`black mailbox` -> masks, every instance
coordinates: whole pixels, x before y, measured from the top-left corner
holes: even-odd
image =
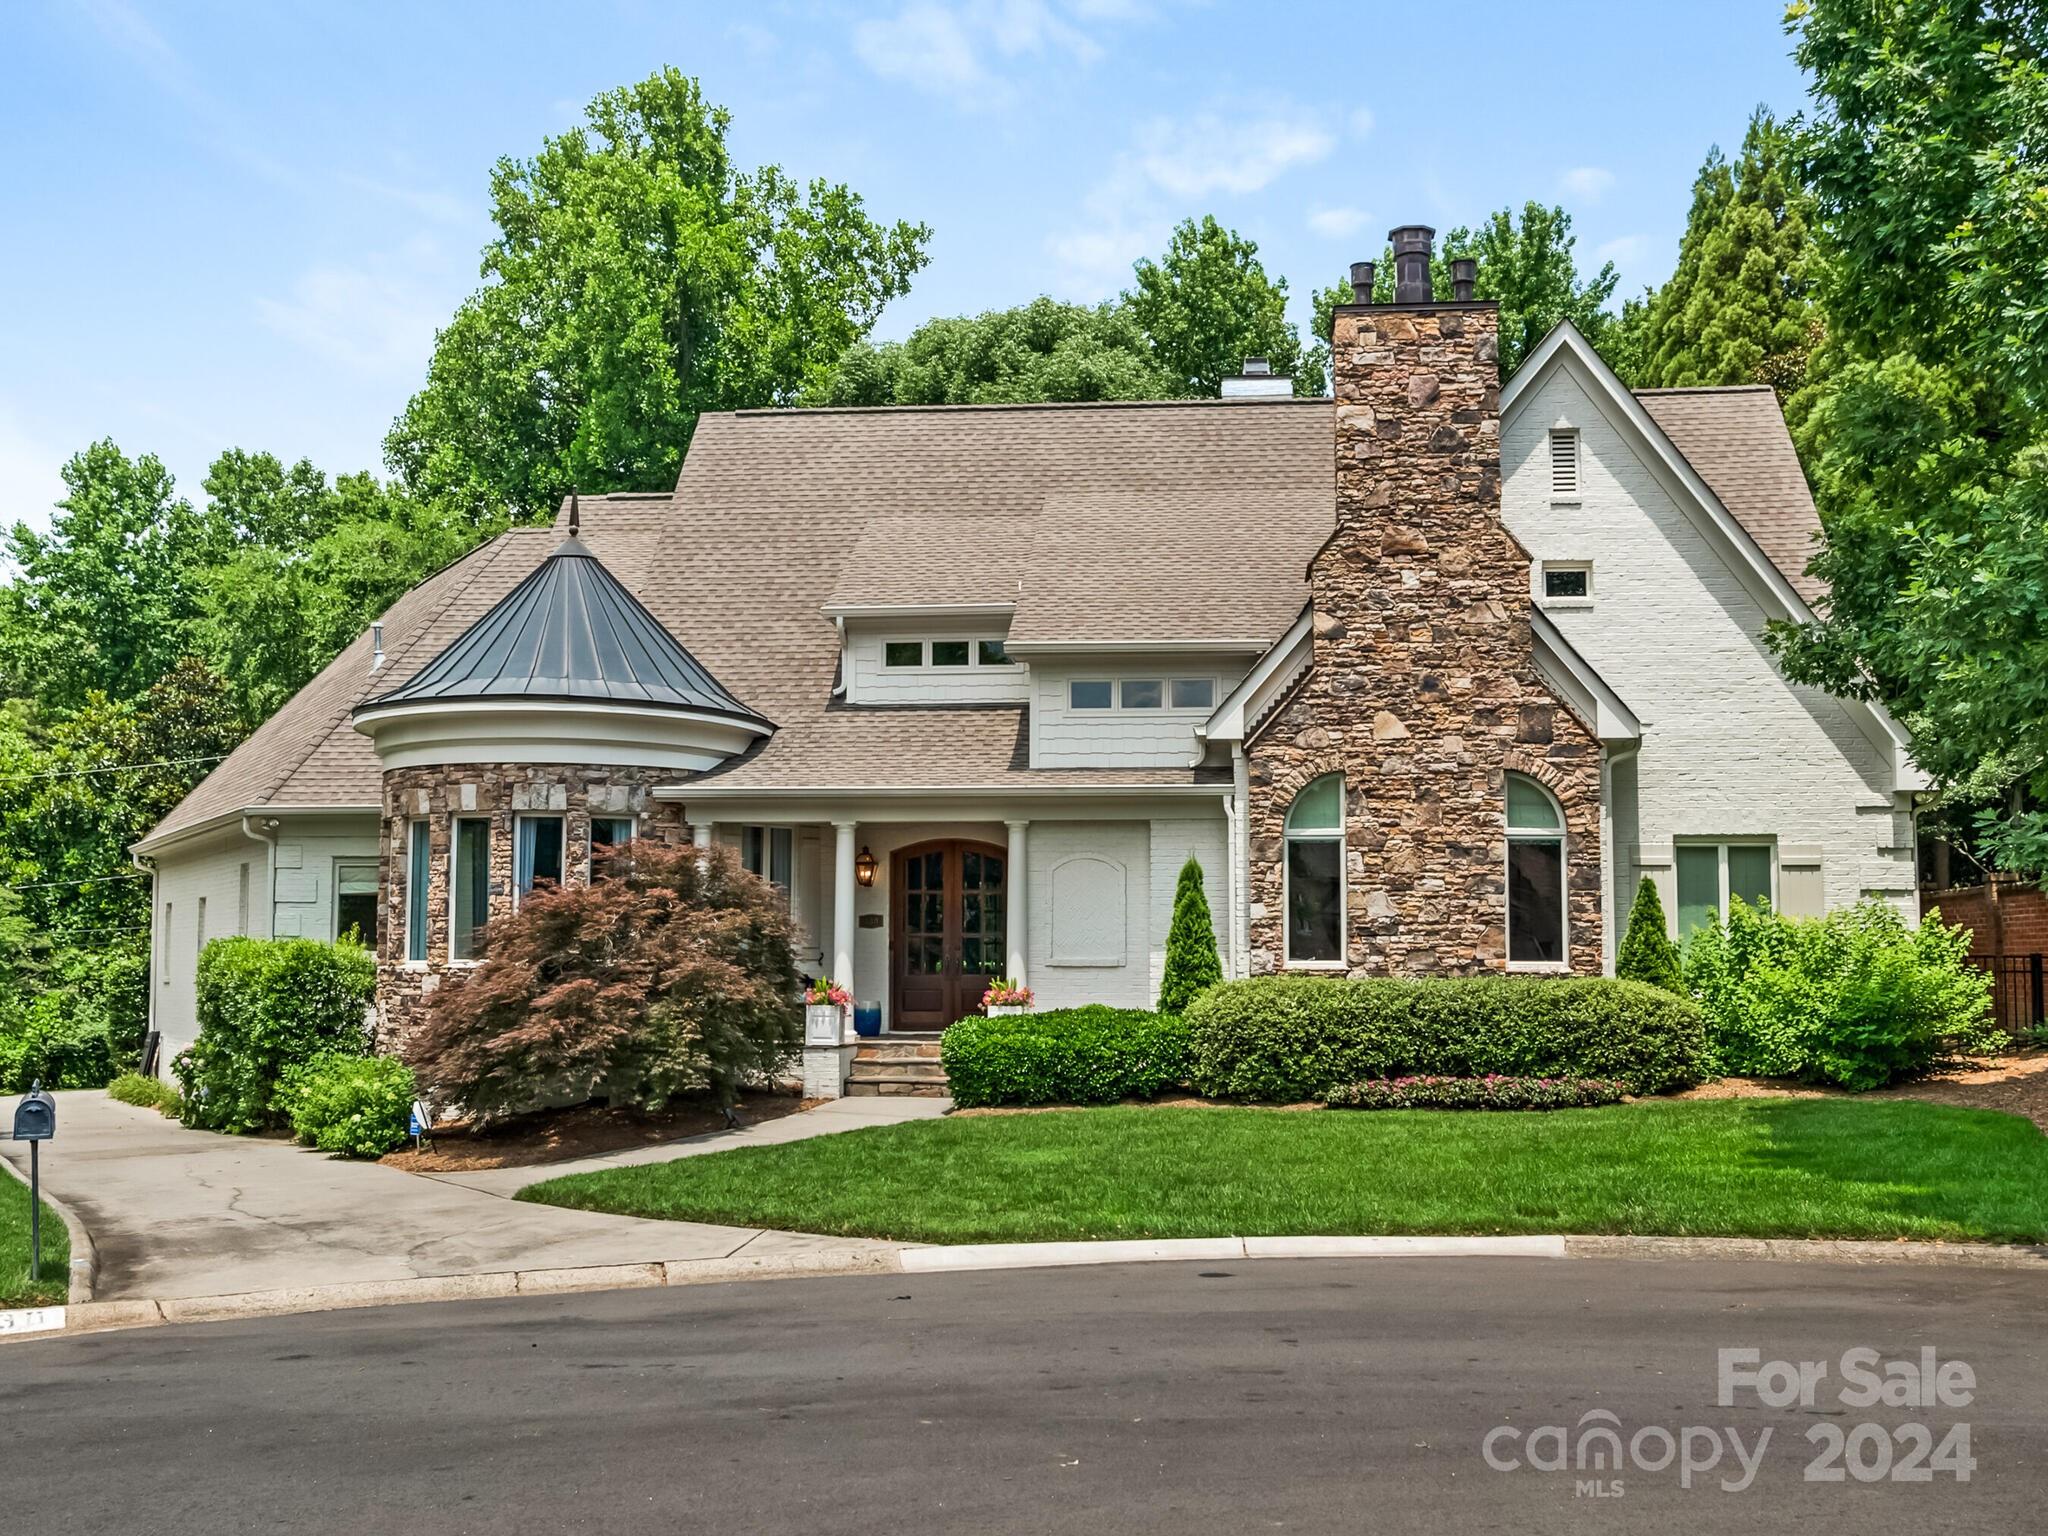
[[[13,1140],[37,1142],[54,1138],[55,1102],[37,1086],[18,1102],[15,1111],[13,1127]]]

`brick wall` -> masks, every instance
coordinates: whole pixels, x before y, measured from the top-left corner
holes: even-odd
[[[1527,556],[1501,525],[1496,307],[1486,303],[1339,309],[1333,335],[1337,530],[1310,567],[1315,622],[1313,667],[1249,744],[1253,970],[1278,970],[1284,958],[1284,820],[1298,790],[1323,773],[1342,771],[1346,781],[1347,968],[1359,974],[1465,973],[1506,968],[1504,773],[1522,772],[1550,787],[1566,813],[1569,950],[1573,970],[1597,974],[1601,965],[1598,743],[1546,688],[1534,669]]]
[[[386,910],[379,950],[378,1018],[379,1049],[399,1050],[449,963],[449,868],[454,819],[486,815],[491,823],[489,917],[496,921],[514,910],[513,823],[521,812],[564,816],[564,878],[579,883],[589,875],[591,817],[633,817],[637,835],[678,843],[688,841],[679,806],[653,801],[648,792],[655,784],[675,781],[675,770],[573,765],[459,765],[390,771],[384,775],[379,884]],[[407,962],[408,854],[411,824],[426,822],[431,851],[427,909],[427,962]]]
[[[1927,892],[1922,905],[1930,911],[1938,907],[1941,921],[1948,926],[1965,926],[1972,931],[1971,953],[1976,956],[2019,955],[2048,952],[2048,894],[2032,882],[1999,881],[1995,886],[1982,885]]]

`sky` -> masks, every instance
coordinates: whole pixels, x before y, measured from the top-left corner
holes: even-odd
[[[879,338],[901,337],[927,317],[1011,306],[1039,294],[1098,301],[1128,285],[1133,260],[1162,251],[1175,221],[1208,212],[1257,241],[1268,272],[1287,278],[1305,329],[1309,293],[1379,249],[1397,222],[1451,228],[1536,198],[1572,214],[1582,271],[1611,259],[1628,294],[1669,275],[1700,160],[1715,142],[1732,150],[1758,103],[1785,116],[1805,103],[1776,0],[1469,0],[1425,5],[1143,0],[776,0],[712,3],[359,0],[324,6],[216,0],[7,0],[0,7],[0,141],[7,149],[0,213],[0,524],[46,525],[67,458],[101,436],[161,458],[195,499],[208,463],[228,446],[310,459],[330,473],[382,468],[381,437],[422,379],[436,330],[477,285],[490,166],[574,125],[596,93],[676,65],[731,111],[734,162],[849,183],[875,216],[930,224],[930,264],[881,320]]]

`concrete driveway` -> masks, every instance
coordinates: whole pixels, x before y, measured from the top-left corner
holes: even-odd
[[[58,1136],[42,1150],[44,1188],[66,1202],[90,1230],[100,1253],[96,1300],[176,1298],[518,1270],[719,1260],[900,1246],[742,1228],[612,1216],[513,1202],[510,1190],[562,1170],[525,1168],[494,1182],[497,1192],[337,1159],[278,1140],[234,1137],[186,1128],[151,1111],[117,1103],[95,1089],[58,1093]],[[818,1111],[769,1123],[806,1122],[812,1135],[886,1121],[890,1113],[878,1109],[818,1117]],[[0,1154],[27,1172],[27,1145],[0,1140]],[[743,1144],[748,1132],[716,1137],[721,1145]],[[638,1149],[636,1160],[656,1160],[664,1149]]]

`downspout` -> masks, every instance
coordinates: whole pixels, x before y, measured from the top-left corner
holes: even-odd
[[[1603,741],[1600,745],[1600,850],[1602,877],[1602,973],[1611,976],[1615,973],[1620,937],[1616,930],[1622,908],[1618,882],[1613,805],[1613,771],[1618,758],[1611,747]],[[1640,752],[1642,742],[1638,741],[1619,755],[1622,760],[1633,758]]]
[[[148,902],[150,943],[149,962],[146,978],[146,997],[145,1054],[148,1034],[158,1032],[158,995],[161,990],[160,968],[167,965],[168,957],[159,947],[160,935],[157,927],[159,910],[158,872],[152,858],[130,850],[130,860],[134,868],[147,875],[149,882]]]
[[[265,907],[262,938],[275,938],[276,833],[278,824],[273,817],[262,830],[252,830],[252,823],[256,818],[245,814],[241,819],[241,831],[245,837],[263,844],[266,848],[265,871]]]
[[[1241,738],[1232,747],[1233,793],[1234,811],[1230,862],[1235,874],[1231,914],[1231,938],[1234,974],[1239,977],[1249,976],[1249,766]]]

